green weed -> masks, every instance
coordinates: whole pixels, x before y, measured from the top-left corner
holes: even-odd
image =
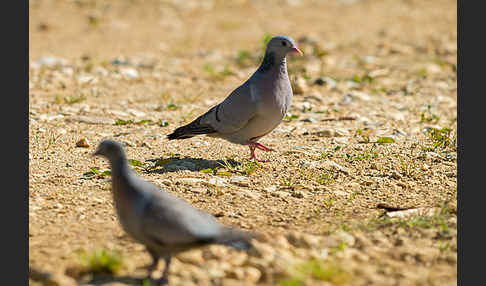
[[[328,184],[332,182],[338,177],[339,173],[331,171],[325,170],[317,177],[316,182],[322,185],[324,185]]]
[[[433,143],[432,147],[435,149],[439,148],[443,149],[447,147],[451,147],[455,145],[455,139],[451,136],[452,130],[449,128],[444,128],[440,129],[432,128],[428,130],[429,137],[432,139]]]
[[[431,105],[427,105],[427,109],[426,111],[421,113],[421,118],[420,122],[424,122],[435,123],[439,121],[440,119],[440,117],[438,115],[431,113]]]
[[[78,251],[77,255],[78,254],[81,266],[85,268],[84,272],[87,272],[95,274],[114,274],[118,272],[121,268],[123,264],[122,258],[119,252],[102,249],[100,250],[95,250],[90,252],[83,250]]]
[[[61,104],[63,103],[71,105],[71,104],[78,103],[83,101],[87,98],[85,94],[80,94],[78,95],[73,96],[69,96],[61,97],[60,95],[56,95],[55,99],[55,103],[57,104]]]
[[[340,285],[348,283],[352,280],[352,275],[341,266],[335,263],[329,262],[323,262],[322,260],[312,259],[294,265],[289,271],[290,275],[285,279],[284,279],[277,285],[282,286],[289,286],[306,285],[305,281],[309,279],[313,279],[321,281],[326,281],[330,282],[334,285]]]
[[[355,155],[349,154],[347,153],[344,155],[346,160],[347,159],[350,162],[356,161],[369,160],[374,159],[378,157],[378,152],[374,151],[374,147],[373,145],[370,149],[364,152],[361,152]]]
[[[333,204],[336,199],[334,198],[330,198],[326,201],[324,201],[324,204],[325,206],[328,210],[331,209],[331,208]]]

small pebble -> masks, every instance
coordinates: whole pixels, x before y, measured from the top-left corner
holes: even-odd
[[[90,145],[87,139],[85,138],[84,138],[80,139],[80,140],[76,142],[76,146],[78,147],[82,147],[86,148],[91,146]]]

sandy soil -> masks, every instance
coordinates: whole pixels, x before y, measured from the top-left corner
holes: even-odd
[[[142,176],[213,215],[226,224],[261,233],[254,251],[247,254],[217,246],[191,251],[177,257],[169,272],[171,285],[457,285],[457,187],[456,176],[457,58],[456,1],[443,0],[417,1],[364,0],[302,1],[206,1],[49,1],[29,1],[29,159],[29,245],[30,285],[142,285],[150,259],[143,247],[124,235],[113,208],[109,176],[90,173],[93,167],[102,172],[110,169],[106,160],[89,156],[104,137],[124,142],[128,157],[141,164],[132,167]],[[287,119],[260,142],[277,151],[257,154],[268,161],[258,166],[246,160],[249,148],[202,136],[170,143],[165,136],[175,128],[188,122],[217,103],[252,74],[258,66],[266,35],[287,34],[295,39],[305,56],[289,58],[288,67],[295,93]],[[80,264],[79,250],[119,251],[123,265],[115,274],[96,275]]]

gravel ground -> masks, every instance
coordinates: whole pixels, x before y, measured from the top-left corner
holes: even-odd
[[[30,285],[143,285],[150,258],[143,248],[126,236],[119,225],[113,208],[108,161],[89,156],[104,137],[123,142],[134,169],[143,177],[219,218],[222,223],[261,233],[252,252],[244,253],[218,245],[190,251],[175,257],[170,273],[170,285],[457,285],[457,154],[456,150],[457,118],[457,2],[448,0],[262,1],[36,1],[29,1],[29,247]],[[220,101],[257,69],[267,35],[286,34],[295,39],[305,56],[289,58],[288,66],[295,94],[289,113],[283,123],[260,141],[276,151],[256,154],[269,161],[258,165],[247,161],[248,148],[204,136],[169,142],[165,137],[175,128],[190,121]],[[103,249],[122,264],[112,273],[100,273],[82,263],[80,251],[90,252]]]

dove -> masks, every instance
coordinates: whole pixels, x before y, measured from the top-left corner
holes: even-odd
[[[216,105],[190,123],[176,129],[166,137],[170,140],[190,138],[197,135],[205,134],[210,137],[221,138],[236,144],[247,145],[250,150],[250,160],[262,161],[255,156],[255,149],[266,151],[274,150],[258,142],[258,140],[272,131],[279,125],[285,116],[291,104],[293,93],[287,70],[286,55],[293,53],[302,54],[292,39],[286,36],[274,36],[267,44],[265,55],[258,69],[242,84],[234,90],[220,103]]]
[[[126,156],[121,144],[112,140],[103,140],[99,145],[93,156],[102,156],[108,159],[111,167],[112,193],[116,212],[120,223],[125,232],[138,242],[144,245],[154,261],[148,268],[149,272],[149,279],[156,268],[160,258],[165,259],[165,266],[162,277],[157,281],[159,285],[166,285],[168,281],[168,272],[172,256],[187,250],[212,244],[221,244],[241,250],[248,250],[252,248],[251,239],[255,236],[251,233],[229,227],[222,224],[209,214],[193,207],[185,201],[161,189],[155,185],[142,179],[128,166]]]

